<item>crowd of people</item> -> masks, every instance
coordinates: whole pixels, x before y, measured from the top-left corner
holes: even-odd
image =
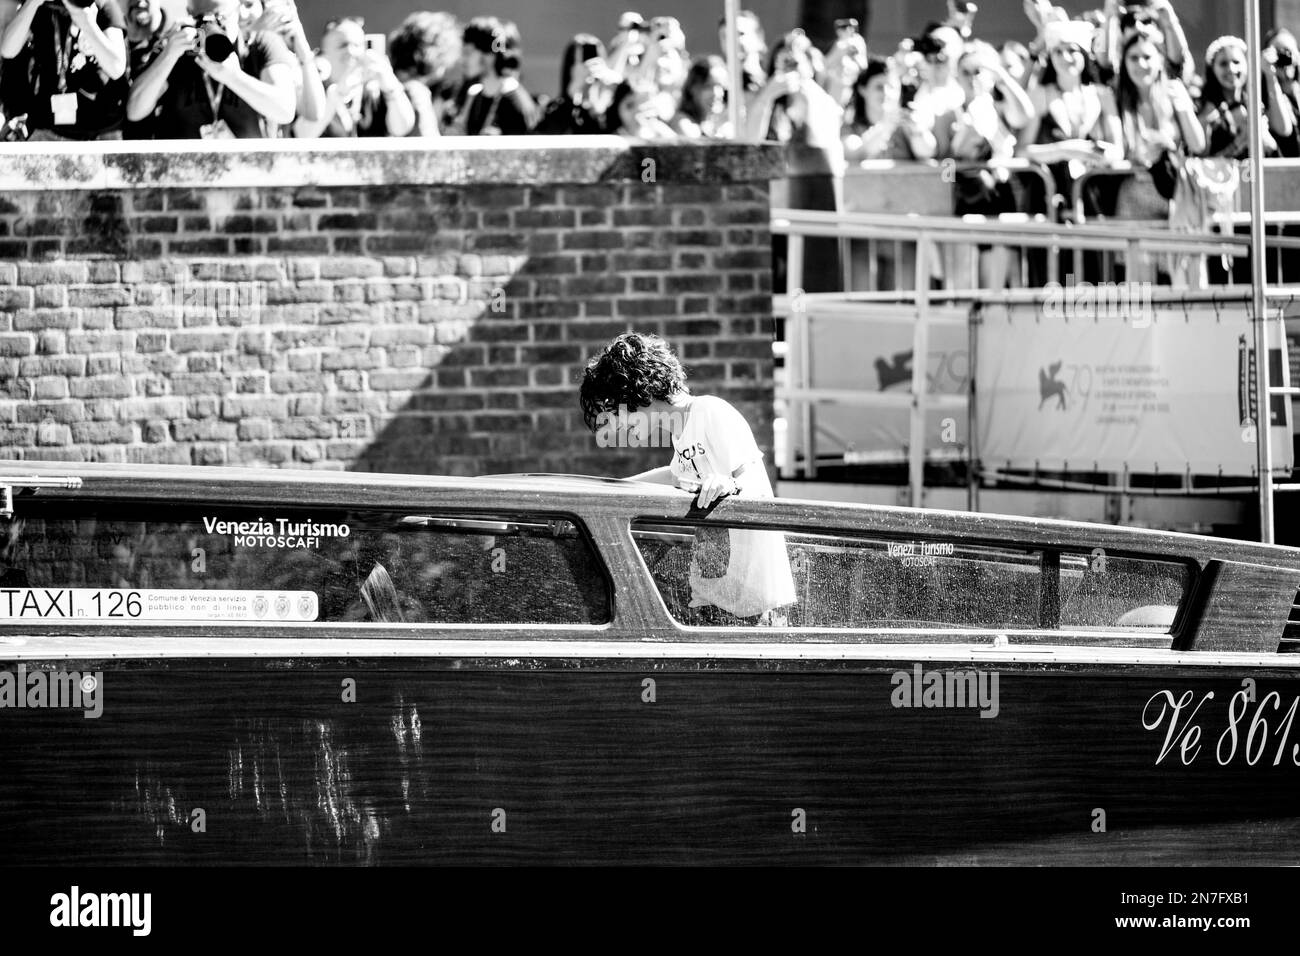
[[[6,140],[51,140],[615,133],[638,139],[738,137],[782,141],[817,155],[830,175],[865,160],[946,160],[984,165],[1021,157],[1050,167],[1059,197],[1084,170],[1126,160],[1153,171],[1116,200],[1120,213],[1140,218],[1171,196],[1179,157],[1244,158],[1248,149],[1246,40],[1222,36],[1197,58],[1170,0],[1105,0],[1105,6],[1074,19],[1047,0],[1024,0],[1035,39],[995,46],[976,37],[977,6],[968,0],[947,0],[947,14],[885,56],[871,55],[855,20],[837,21],[835,41],[823,52],[799,29],[769,41],[754,13],[742,12],[735,27],[744,98],[740,130],[729,120],[727,67],[718,54],[692,57],[677,19],[623,13],[609,42],[582,32],[565,47],[553,95],[525,88],[520,33],[511,21],[481,16],[463,24],[446,12],[414,12],[390,35],[368,33],[360,17],[331,21],[313,43],[292,0],[187,0],[184,18],[169,16],[159,0],[0,0],[12,6],[0,37],[0,95]],[[1263,39],[1264,145],[1270,155],[1300,156],[1300,51],[1293,33],[1279,28]],[[1009,178],[982,174],[961,183],[958,211],[1004,212],[1026,202]]]

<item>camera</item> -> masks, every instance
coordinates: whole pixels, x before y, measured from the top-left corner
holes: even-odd
[[[1276,47],[1276,65],[1284,67],[1292,66],[1294,63],[1294,58],[1290,47]]]
[[[202,50],[209,59],[218,62],[223,62],[235,52],[235,45],[226,34],[218,17],[210,14],[196,19],[193,23],[196,33],[194,44],[194,53]]]

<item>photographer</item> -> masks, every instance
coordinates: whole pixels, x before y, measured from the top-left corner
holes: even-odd
[[[1277,28],[1265,35],[1264,59],[1270,72],[1276,77],[1279,92],[1289,105],[1292,117],[1295,121],[1290,135],[1277,137],[1278,150],[1281,156],[1289,158],[1300,157],[1300,51],[1295,37],[1289,29]]]
[[[295,76],[298,64],[278,35],[265,31],[245,40],[239,29],[240,0],[189,0],[189,11],[195,20],[176,24],[167,34],[161,51],[132,86],[127,104],[127,118],[134,123],[154,115],[154,139],[217,139],[266,137],[270,126],[292,123],[295,112]]]
[[[115,0],[25,0],[13,14],[0,37],[0,55],[4,60],[8,112],[25,109],[31,141],[120,139],[126,90],[127,58],[123,15]]]
[[[362,25],[357,19],[345,18],[328,24],[321,45],[321,52],[329,68],[325,87],[326,105],[321,118],[314,122],[304,117],[295,124],[295,133],[299,138],[363,136],[408,136],[416,125],[416,115],[411,102],[384,52],[367,48]]]

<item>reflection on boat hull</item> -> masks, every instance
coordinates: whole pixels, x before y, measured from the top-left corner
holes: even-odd
[[[1300,726],[1291,727],[1300,680],[1295,670],[1024,663],[875,660],[468,660],[415,658],[375,660],[78,661],[66,666],[104,672],[104,712],[94,721],[73,710],[6,709],[0,745],[0,864],[822,863],[1300,863]],[[985,719],[977,691],[959,701],[934,673],[983,675],[984,693],[997,688],[996,716]]]

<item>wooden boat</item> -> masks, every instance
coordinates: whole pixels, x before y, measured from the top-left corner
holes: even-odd
[[[1300,610],[1300,551],[1271,546],[1118,527],[897,508],[725,499],[705,514],[684,491],[632,482],[561,476],[451,478],[251,470],[0,462],[0,864],[300,863],[1300,863]],[[732,552],[760,530],[783,546],[797,599],[769,614],[702,623],[689,583],[703,543],[726,529]]]

